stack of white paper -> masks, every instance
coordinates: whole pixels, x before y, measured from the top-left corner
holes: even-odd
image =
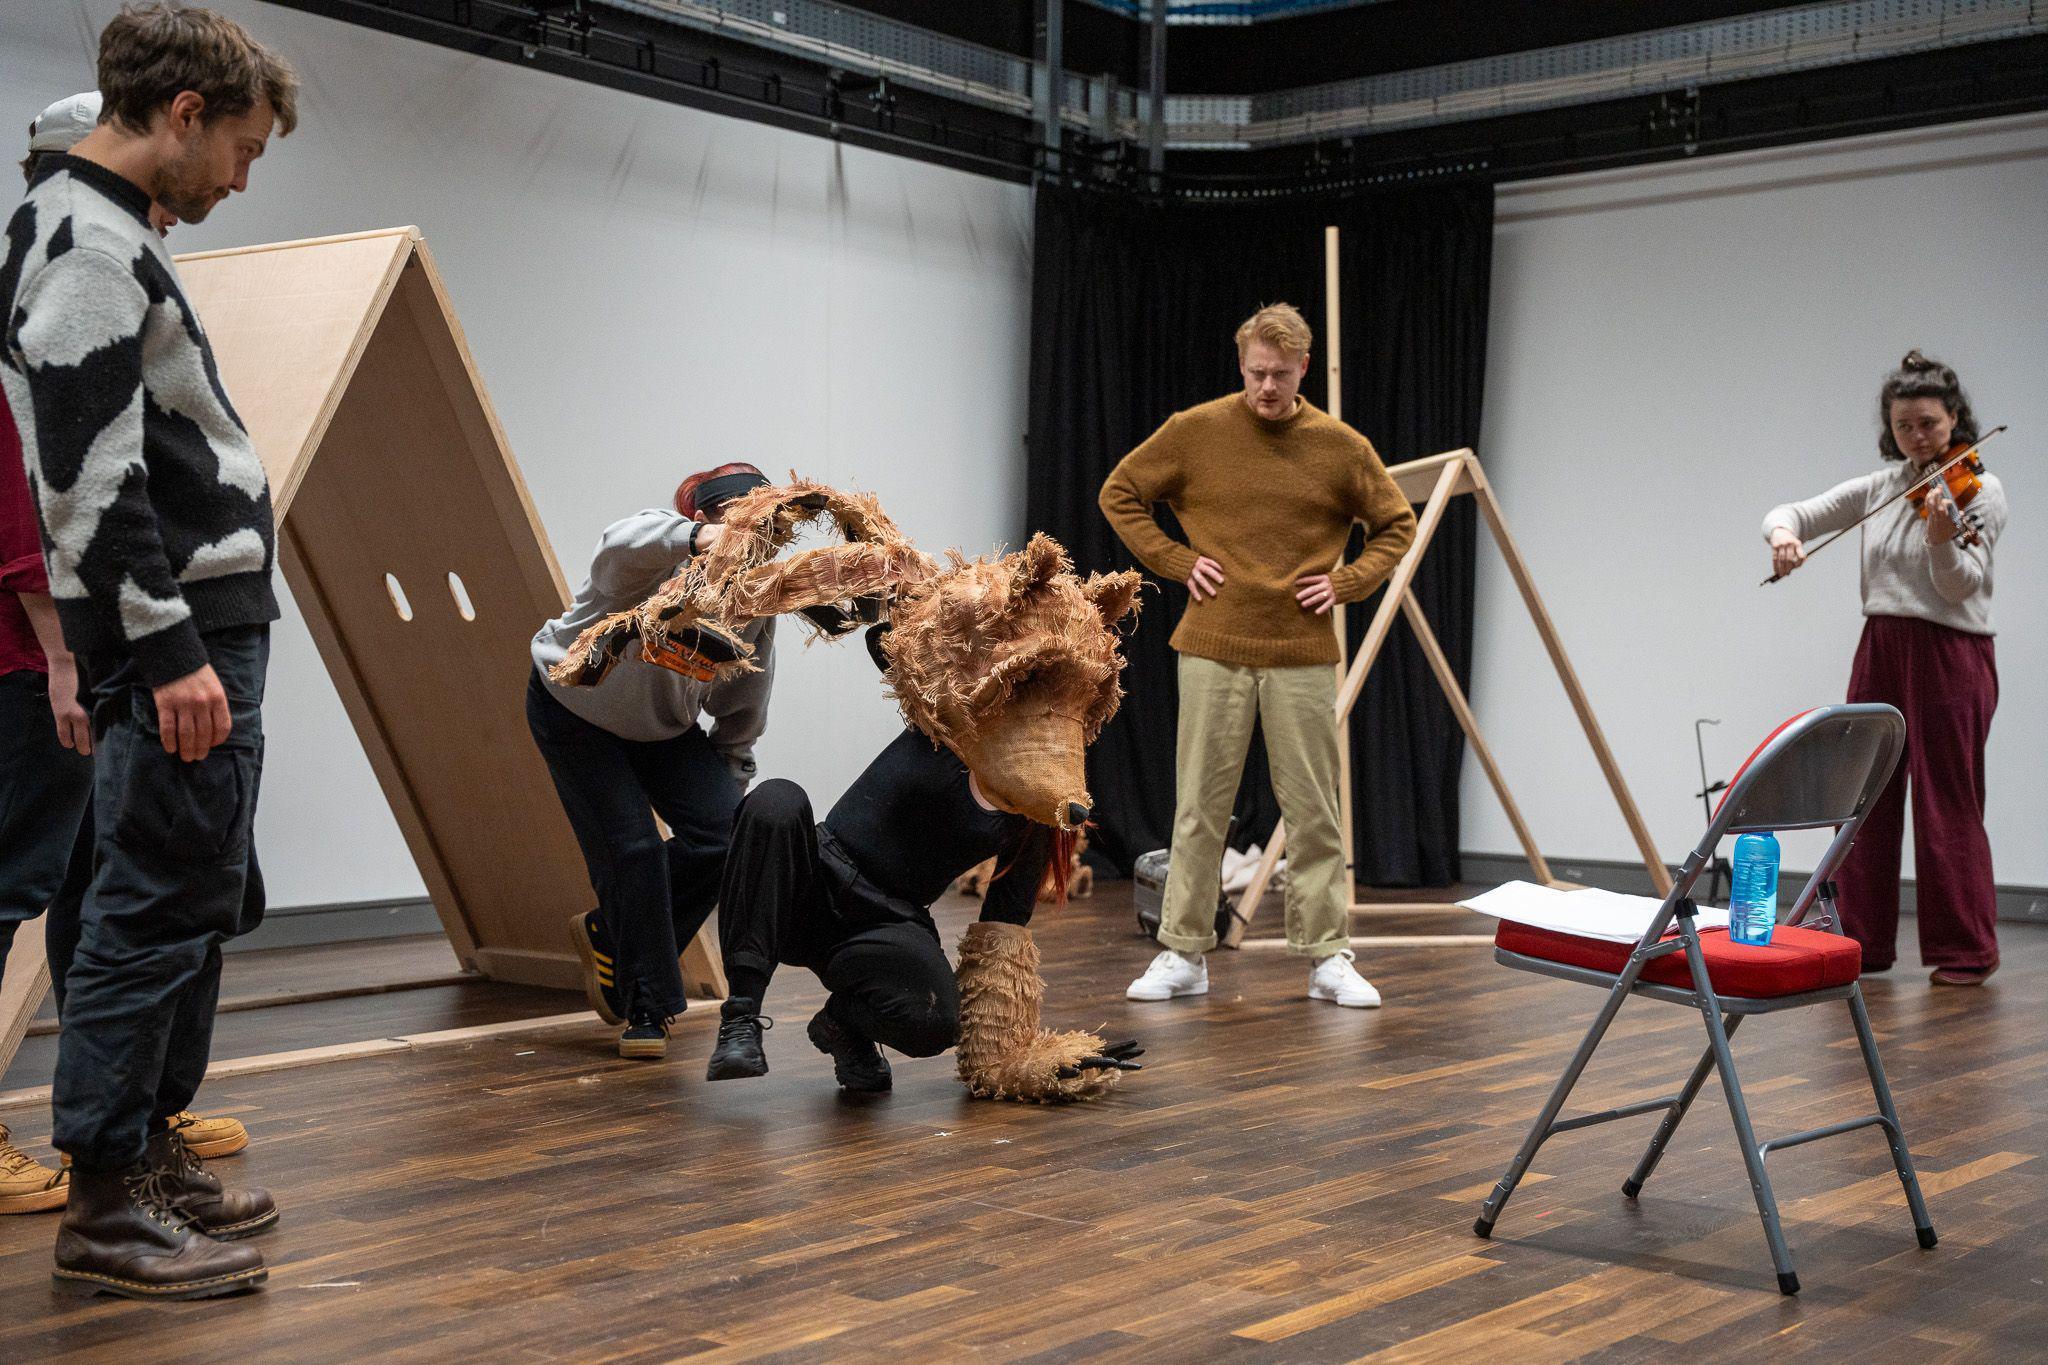
[[[1488,916],[1582,937],[1625,943],[1637,942],[1647,930],[1662,902],[1658,898],[1626,895],[1595,889],[1564,891],[1524,881],[1512,881],[1457,904]],[[1697,913],[1696,924],[1702,928],[1727,926],[1728,912],[1703,907]]]

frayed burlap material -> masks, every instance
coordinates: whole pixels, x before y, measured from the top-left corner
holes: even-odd
[[[1038,1103],[1064,1103],[1097,1098],[1118,1084],[1122,1071],[1079,1069],[1079,1062],[1103,1051],[1105,1041],[1095,1034],[1077,1031],[1054,1033],[1039,1026],[1044,986],[1039,975],[1039,954],[1029,930],[1023,926],[997,922],[971,924],[960,944],[957,976],[961,998],[957,1072],[975,1097]],[[1078,1074],[1062,1077],[1063,1068]]]
[[[727,504],[720,540],[707,552],[686,562],[681,572],[638,606],[601,620],[584,631],[549,675],[560,686],[595,685],[603,679],[633,640],[653,654],[680,636],[701,653],[712,652],[718,677],[758,668],[739,632],[754,619],[817,608],[837,608],[848,623],[861,619],[863,602],[872,602],[932,576],[938,566],[909,543],[871,495],[845,492],[793,476],[788,484],[757,488]],[[807,524],[828,521],[845,543],[806,549],[784,559],[776,558]]]
[[[910,724],[960,757],[995,804],[1060,830],[1074,829],[1070,806],[1087,815],[1084,753],[1119,707],[1122,657],[1115,625],[1136,607],[1141,578],[1131,571],[1079,579],[1060,544],[1040,532],[1015,554],[969,562],[955,554],[945,569],[903,590],[892,613],[893,627],[884,643],[892,691]]]
[[[1083,754],[1118,708],[1123,660],[1115,626],[1136,607],[1141,578],[1133,571],[1078,578],[1059,543],[1040,533],[1014,554],[969,560],[954,551],[944,567],[911,545],[871,495],[848,493],[793,476],[789,484],[758,488],[728,504],[721,539],[646,601],[588,627],[548,675],[560,686],[596,685],[636,640],[650,659],[677,645],[717,677],[756,669],[740,630],[757,617],[820,610],[837,624],[810,623],[817,632],[833,636],[886,613],[893,626],[881,646],[889,665],[884,678],[909,724],[962,759],[997,806],[1069,834],[1085,823],[1090,807]],[[828,520],[845,542],[777,558],[805,525]]]
[[[727,505],[721,539],[643,603],[590,626],[549,674],[559,686],[596,685],[636,640],[651,656],[674,644],[710,660],[719,676],[756,669],[740,630],[757,618],[818,608],[810,624],[831,637],[887,614],[885,681],[908,723],[963,761],[991,803],[1054,828],[1053,899],[1064,902],[1089,808],[1083,754],[1119,707],[1122,658],[1116,626],[1136,608],[1141,579],[1135,571],[1078,578],[1060,544],[1039,533],[1019,553],[972,560],[953,552],[944,568],[910,544],[869,495],[846,493],[792,476],[790,484],[759,488]],[[1119,1083],[1116,1067],[1082,1067],[1105,1046],[1096,1034],[1042,1030],[1039,955],[1027,928],[978,922],[961,943],[959,1073],[975,1096],[1056,1104],[1097,1097]],[[828,519],[844,542],[777,559],[803,526]]]

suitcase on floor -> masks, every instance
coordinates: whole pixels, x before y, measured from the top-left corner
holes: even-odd
[[[1170,849],[1159,849],[1140,855],[1133,869],[1133,901],[1139,929],[1142,935],[1156,940],[1162,918],[1164,888],[1168,871]],[[1228,895],[1220,892],[1214,930],[1221,939],[1232,915],[1232,907]]]

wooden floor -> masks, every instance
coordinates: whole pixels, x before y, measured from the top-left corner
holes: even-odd
[[[536,990],[467,977],[446,940],[439,934],[342,945],[269,949],[225,954],[221,998],[223,1009],[215,1021],[215,1059],[316,1047],[336,1041],[353,1041],[467,1027],[526,1017],[553,1015],[583,1007],[581,994]],[[15,1059],[0,1077],[0,1094],[49,1084],[57,1049],[54,1000],[46,999]],[[352,998],[314,999],[283,1009],[261,1007],[274,1000],[333,994],[345,990],[377,992]]]
[[[1942,1245],[1919,1251],[1881,1140],[1867,1131],[1788,1151],[1771,1162],[1805,1294],[1778,1295],[1725,1113],[1710,1090],[1637,1206],[1617,1189],[1653,1121],[1645,1118],[1554,1138],[1487,1243],[1471,1236],[1472,1217],[1599,1001],[1595,991],[1506,972],[1482,946],[1366,950],[1360,964],[1388,997],[1379,1012],[1306,1002],[1304,964],[1276,951],[1216,954],[1207,998],[1138,1006],[1120,993],[1149,957],[1119,885],[1039,925],[1055,1020],[1143,1039],[1149,1067],[1106,1104],[1054,1110],[968,1101],[947,1059],[896,1060],[896,1093],[869,1103],[840,1099],[802,1031],[821,994],[798,972],[777,979],[768,1078],[710,1085],[701,1078],[714,1012],[691,1010],[664,1065],[620,1062],[600,1025],[210,1082],[202,1106],[243,1116],[255,1144],[220,1172],[276,1191],[286,1218],[262,1243],[274,1270],[265,1291],[205,1305],[145,1305],[55,1298],[47,1277],[55,1216],[0,1218],[0,1354],[12,1361],[887,1359],[1121,1360],[1574,1359],[2040,1359],[2048,1317],[2048,929],[2007,928],[2004,970],[1982,991],[1938,991],[1907,966],[1866,986]],[[1754,1019],[1736,1041],[1754,1114],[1766,1136],[1866,1111],[1868,1099],[1844,1009]],[[1695,1014],[1632,1001],[1579,1097],[1588,1109],[1667,1090],[1701,1045]],[[0,1113],[32,1147],[47,1140],[46,1108]],[[1473,930],[1453,912],[1401,916],[1398,932]],[[327,1042],[379,1033],[329,1014]],[[523,1008],[556,1013],[565,997],[539,991]],[[963,902],[946,913],[949,939],[969,914]],[[364,1020],[399,996],[360,1003]]]

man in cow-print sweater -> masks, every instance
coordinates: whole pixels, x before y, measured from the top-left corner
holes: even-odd
[[[18,422],[57,614],[93,689],[98,837],[68,985],[53,1098],[53,1145],[73,1157],[73,1182],[55,1253],[59,1286],[148,1298],[209,1296],[251,1286],[265,1277],[261,1254],[236,1242],[276,1223],[276,1205],[263,1190],[227,1190],[192,1157],[169,1119],[189,1106],[208,1061],[223,941],[260,920],[264,896],[250,840],[263,748],[260,708],[274,618],[272,510],[266,476],[150,216],[151,202],[194,224],[246,181],[273,130],[288,134],[296,120],[296,77],[234,23],[207,11],[155,4],[125,8],[102,33],[97,73],[104,104],[100,124],[71,150],[39,168],[0,245],[0,383]]]

